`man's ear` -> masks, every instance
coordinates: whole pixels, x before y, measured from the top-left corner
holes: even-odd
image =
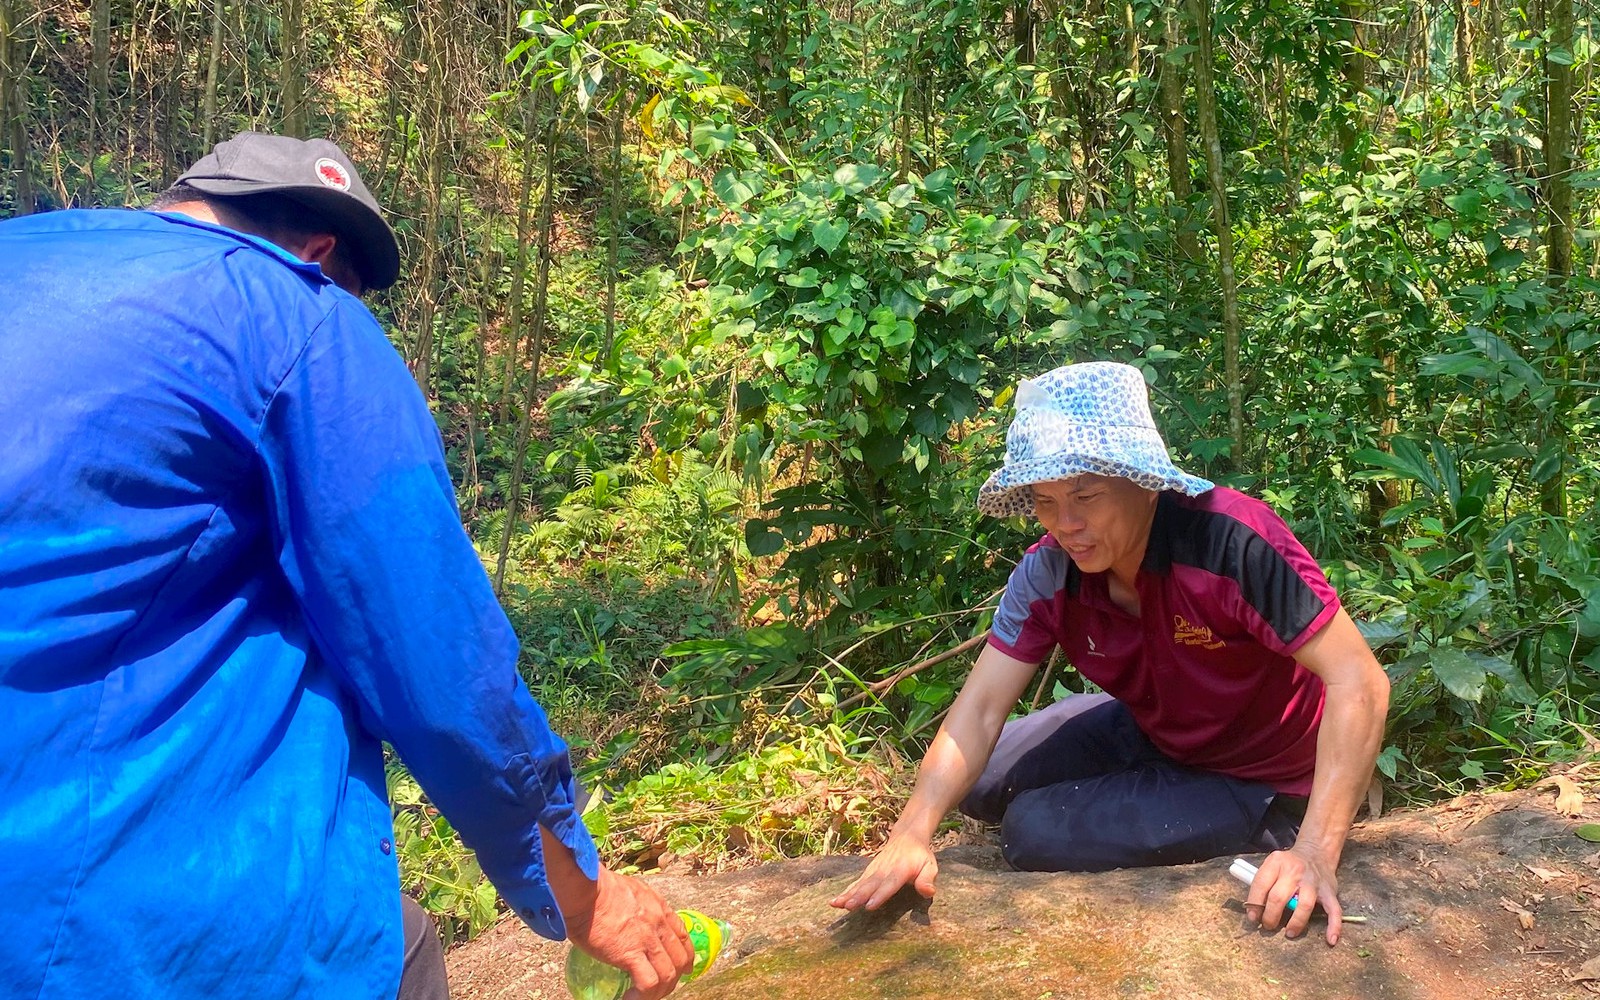
[[[318,233],[305,238],[296,254],[303,262],[323,264],[330,257],[337,243],[337,239],[334,235],[326,233]]]

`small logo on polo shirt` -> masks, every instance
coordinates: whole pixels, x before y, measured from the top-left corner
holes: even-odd
[[[1088,644],[1088,655],[1103,657],[1106,655],[1098,650],[1095,642],[1091,636],[1085,634],[1085,638]]]
[[[1215,639],[1210,627],[1193,625],[1180,615],[1174,615],[1174,621],[1175,629],[1173,638],[1175,642],[1185,645],[1198,646],[1210,650],[1218,649],[1224,646],[1223,642]]]

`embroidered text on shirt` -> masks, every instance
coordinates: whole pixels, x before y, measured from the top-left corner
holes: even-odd
[[[1217,649],[1223,646],[1224,642],[1215,639],[1210,628],[1205,626],[1194,625],[1190,623],[1180,615],[1174,615],[1174,621],[1175,629],[1173,638],[1175,642],[1192,646],[1197,645],[1207,649]]]

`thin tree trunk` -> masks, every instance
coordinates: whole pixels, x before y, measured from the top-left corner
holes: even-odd
[[[1163,55],[1159,62],[1159,87],[1162,121],[1164,126],[1170,189],[1174,203],[1175,243],[1189,261],[1200,261],[1201,253],[1197,238],[1191,227],[1190,199],[1193,193],[1191,182],[1186,118],[1183,107],[1185,58],[1179,51],[1182,41],[1180,13],[1175,3],[1164,11]]]
[[[555,146],[560,118],[559,108],[553,108],[546,134],[542,197],[539,223],[538,274],[535,290],[535,307],[530,335],[528,377],[520,412],[514,454],[508,512],[503,527],[496,563],[495,588],[497,593],[503,592],[504,578],[510,543],[520,515],[522,480],[533,411],[537,402],[539,386],[539,373],[548,300],[551,231],[553,227]]]
[[[1572,0],[1550,0],[1548,14],[1549,39],[1545,60],[1547,107],[1543,145],[1546,152],[1546,201],[1547,205],[1546,234],[1547,271],[1553,280],[1559,282],[1572,273],[1572,188],[1570,183],[1572,126]]]
[[[19,36],[21,13],[19,0],[0,0],[0,141],[9,147],[11,169],[15,177],[15,196],[14,213],[19,216],[33,213],[37,206],[32,181],[27,124],[27,90],[24,77],[24,65]]]
[[[1100,31],[1100,24],[1104,11],[1104,0],[1087,0],[1082,17],[1089,26],[1087,45],[1083,60],[1087,67],[1085,85],[1074,93],[1080,144],[1082,173],[1082,189],[1085,208],[1103,208],[1105,204],[1099,109],[1101,96],[1096,89],[1097,73],[1105,43]]]
[[[1195,72],[1196,96],[1213,205],[1213,223],[1218,243],[1218,262],[1224,309],[1224,375],[1228,407],[1231,460],[1236,471],[1243,468],[1244,446],[1243,395],[1240,370],[1240,334],[1233,244],[1216,111],[1211,17],[1209,0],[1187,0],[1199,43]]]
[[[1470,107],[1473,103],[1474,82],[1472,74],[1473,59],[1471,37],[1471,24],[1468,0],[1454,0],[1456,22],[1454,43],[1457,78],[1463,97]]]
[[[621,167],[622,157],[623,123],[627,105],[625,92],[618,99],[612,121],[610,178],[610,189],[608,203],[608,234],[606,280],[604,341],[598,359],[599,366],[602,370],[609,365],[615,338],[615,319],[617,303],[617,289],[620,248],[620,190],[623,184]]]
[[[1500,83],[1503,70],[1502,50],[1504,42],[1498,4],[1501,0],[1484,0],[1483,5],[1485,12],[1485,36],[1487,40],[1487,59],[1492,72],[1491,87],[1497,87]]]
[[[447,85],[449,64],[440,25],[441,16],[437,9],[423,6],[415,9],[422,30],[426,69],[428,116],[419,132],[424,148],[424,217],[421,243],[423,258],[418,278],[421,300],[417,339],[412,360],[415,378],[422,393],[427,397],[431,388],[432,354],[435,342],[434,327],[438,315],[442,289],[439,242],[443,219],[443,170],[448,131],[445,89]]]
[[[282,52],[280,58],[280,89],[282,104],[282,127],[285,134],[296,137],[305,138],[307,130],[307,117],[304,102],[304,90],[306,74],[305,37],[303,18],[304,0],[282,0]]]
[[[523,141],[521,152],[522,160],[516,236],[516,251],[510,289],[510,303],[505,339],[506,347],[498,409],[500,421],[508,420],[519,352],[531,219],[531,195],[534,166],[534,122],[537,112],[541,90],[536,89],[524,96],[522,122]]]
[[[1572,273],[1572,223],[1573,201],[1571,182],[1573,21],[1571,0],[1549,0],[1546,15],[1548,34],[1545,62],[1547,108],[1544,142],[1547,169],[1546,188],[1547,217],[1546,246],[1548,281],[1560,289]],[[1566,455],[1570,453],[1566,415],[1578,401],[1572,398],[1563,398],[1554,411],[1560,416],[1552,422],[1550,436],[1560,441],[1561,465],[1541,489],[1541,507],[1548,515],[1563,518],[1568,514],[1566,483]],[[1571,397],[1570,358],[1564,329],[1556,324],[1556,339],[1550,351],[1551,363],[1555,369],[1558,398]]]
[[[1346,104],[1355,110],[1343,112],[1338,125],[1338,131],[1343,161],[1347,167],[1363,168],[1365,160],[1359,165],[1351,162],[1362,133],[1360,110],[1367,83],[1368,60],[1363,51],[1366,43],[1363,19],[1366,13],[1368,0],[1342,0],[1339,10],[1348,28],[1347,46],[1343,58]]]
[[[210,150],[216,138],[218,84],[222,47],[226,0],[211,0],[212,23],[203,102],[201,114],[203,131],[201,146],[202,152]]]
[[[1013,10],[1012,28],[1013,32],[1012,43],[1017,52],[1017,64],[1022,65],[1032,65],[1035,61],[1034,34],[1035,30],[1032,0],[1017,0]]]
[[[84,204],[93,204],[97,188],[96,167],[104,135],[109,97],[110,29],[110,0],[93,0],[91,8],[90,38],[91,56],[89,80],[89,113],[86,168],[79,200]]]

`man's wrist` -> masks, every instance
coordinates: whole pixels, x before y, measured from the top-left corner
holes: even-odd
[[[602,865],[598,878],[591,880],[578,864],[570,849],[541,825],[540,829],[547,882],[568,927],[569,937],[575,932],[579,937],[584,934],[592,920],[600,888],[600,881],[607,873]]]
[[[934,815],[931,810],[918,808],[911,806],[903,813],[891,829],[890,839],[909,839],[925,844],[930,844],[943,818],[943,814]]]
[[[1342,852],[1342,845],[1331,844],[1321,838],[1303,836],[1297,839],[1290,851],[1313,861],[1322,867],[1332,870],[1337,868]]]

